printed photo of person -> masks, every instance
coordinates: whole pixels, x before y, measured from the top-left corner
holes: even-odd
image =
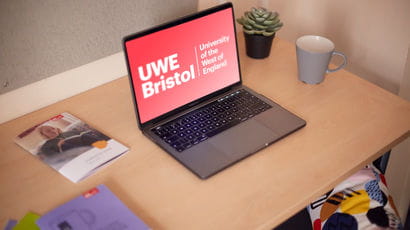
[[[47,125],[45,125],[38,128],[41,135],[48,139],[41,147],[40,153],[46,156],[50,156],[54,154],[58,154],[70,149],[83,146],[92,146],[93,143],[104,140],[108,140],[109,138],[102,134],[94,130],[89,129],[84,131],[78,130],[69,130],[65,132],[62,132],[61,129]]]
[[[107,144],[109,137],[92,128],[80,120],[67,114],[63,114],[55,117],[49,120],[32,127],[19,135],[15,141],[21,146],[55,169],[58,170],[71,160],[93,148],[103,149]]]

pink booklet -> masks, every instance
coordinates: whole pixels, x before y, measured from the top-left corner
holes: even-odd
[[[37,221],[37,225],[43,230],[110,230],[114,229],[119,230],[126,229],[141,230],[150,229],[147,225],[130,210],[104,185],[100,185],[95,188],[60,206],[41,217]]]

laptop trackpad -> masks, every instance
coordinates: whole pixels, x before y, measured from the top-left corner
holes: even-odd
[[[217,135],[209,140],[209,143],[221,151],[227,154],[236,158],[239,158],[255,152],[264,147],[278,138],[278,135],[268,128],[264,126],[255,120],[249,120],[245,122],[233,127],[226,131]]]

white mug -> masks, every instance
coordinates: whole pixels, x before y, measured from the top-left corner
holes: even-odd
[[[344,67],[346,65],[347,59],[345,55],[341,52],[335,51],[335,47],[334,43],[330,40],[324,37],[315,35],[306,35],[301,37],[296,40],[296,46],[298,69],[298,74],[299,80],[308,84],[317,84],[321,83],[324,79],[325,74],[337,71]],[[328,66],[333,55],[340,55],[343,59],[343,63],[334,69],[329,69]]]

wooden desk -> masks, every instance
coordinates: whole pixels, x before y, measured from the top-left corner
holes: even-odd
[[[180,164],[141,134],[137,127],[127,77],[122,78],[9,122],[0,125],[1,154],[0,163],[0,227],[10,218],[19,219],[29,210],[42,214],[71,199],[94,186],[104,183],[153,229],[268,229],[280,223],[304,207],[312,200],[326,192],[335,185],[409,136],[410,122],[410,103],[344,70],[329,75],[323,83],[318,85],[307,85],[297,80],[295,49],[293,44],[275,39],[270,59],[262,60],[249,59],[244,53],[242,35],[239,42],[244,83],[277,102],[307,121],[307,126],[301,130],[214,176],[207,180],[200,180]],[[77,184],[72,183],[13,143],[13,138],[27,128],[63,111],[70,112],[130,147],[131,151],[84,181]]]

